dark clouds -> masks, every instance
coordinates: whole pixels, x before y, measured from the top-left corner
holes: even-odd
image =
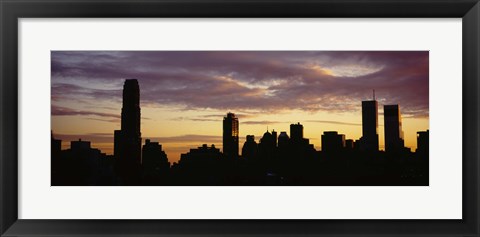
[[[354,123],[342,122],[336,121],[320,120],[306,120],[306,122],[318,123],[329,124],[345,125],[354,126],[361,126],[361,124],[359,123]]]
[[[208,108],[220,110],[265,112],[298,110],[313,111],[344,112],[361,110],[360,101],[371,97],[372,89],[376,90],[380,104],[399,104],[403,115],[417,117],[428,117],[428,63],[428,52],[382,51],[359,52],[339,51],[332,52],[298,51],[204,51],[130,51],[116,52],[80,51],[53,51],[52,56],[52,100],[57,101],[64,99],[90,101],[120,101],[122,84],[125,78],[138,78],[141,89],[142,106],[177,106],[188,109],[204,109]]]
[[[98,133],[76,134],[62,134],[55,133],[53,134],[55,138],[55,139],[59,139],[63,141],[75,141],[79,139],[86,140],[90,141],[94,143],[113,143],[114,137],[113,139],[113,134],[107,133]]]
[[[116,119],[120,119],[120,115],[118,114],[107,113],[91,111],[80,110],[76,110],[68,108],[53,105],[52,107],[51,114],[53,116],[71,116],[78,115],[87,116],[91,115],[106,118]]]
[[[121,117],[120,114],[114,113],[110,113],[100,112],[92,110],[77,110],[59,106],[53,105],[51,107],[51,115],[54,116],[87,116],[87,119],[108,122],[120,122]],[[145,117],[141,117],[142,120],[152,120],[149,118]]]

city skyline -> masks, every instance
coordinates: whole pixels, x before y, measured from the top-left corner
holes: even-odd
[[[179,161],[172,164],[161,144],[147,139],[142,147],[141,126],[140,87],[137,79],[125,79],[122,93],[121,128],[114,131],[114,155],[108,155],[91,146],[91,142],[83,140],[70,141],[70,149],[61,150],[62,140],[55,138],[53,131],[51,135],[52,167],[51,174],[52,186],[74,185],[126,186],[199,185],[203,186],[232,185],[250,186],[255,185],[326,185],[428,185],[429,175],[429,130],[417,132],[418,149],[414,152],[404,146],[404,137],[401,113],[398,105],[384,105],[386,152],[380,152],[378,145],[378,108],[375,96],[369,101],[362,101],[362,124],[363,136],[358,140],[347,139],[336,131],[325,131],[321,137],[322,151],[315,150],[309,139],[304,137],[304,127],[301,123],[290,124],[290,137],[286,132],[266,131],[257,143],[253,135],[247,135],[247,139],[242,148],[242,155],[239,157],[239,121],[235,114],[230,112],[223,118],[223,151],[212,145],[205,144],[196,148],[190,148],[188,153],[182,153]]]
[[[280,139],[277,133],[283,134],[289,139],[306,139],[308,145],[311,139],[304,136],[304,126],[299,122],[289,125],[290,131],[275,131],[275,129],[267,129],[262,137],[248,134],[242,144],[238,138],[239,130],[238,126],[239,122],[234,113],[228,112],[223,118],[223,128],[222,141],[221,145],[202,143],[197,147],[199,148],[211,146],[216,148],[220,147],[221,152],[228,158],[237,158],[245,156],[242,146],[244,147],[249,139],[253,142],[261,141],[265,134],[272,134],[274,138],[275,147]],[[409,151],[415,152],[418,147],[418,141],[420,134],[428,133],[429,129],[425,131],[416,131],[416,141],[417,145],[413,148],[404,145],[404,133],[402,129],[402,119],[399,105],[385,105],[384,109],[393,110],[393,115],[384,116],[384,121],[392,120],[385,130],[383,140],[394,139],[392,148],[381,149],[381,146],[371,146],[372,141],[363,139],[370,137],[368,132],[363,136],[357,139],[352,139],[343,134],[335,130],[323,131],[321,138],[321,148],[324,148],[324,138],[335,136],[341,137],[343,141],[342,149],[347,148],[362,147],[358,149],[369,152],[388,151],[399,151],[405,148]],[[138,147],[137,151],[138,155],[133,158],[141,163],[140,152],[142,145],[149,145],[153,143],[162,147],[160,142],[153,142],[151,138],[144,139],[145,144],[142,141],[141,133],[138,133],[139,127],[137,127],[137,131],[133,137],[136,137],[134,146]],[[125,143],[121,141],[125,128],[114,131],[114,151],[112,154],[104,153],[107,155],[112,155],[116,154],[115,150],[122,150]],[[82,142],[82,137],[77,140],[69,140],[62,143],[60,149],[65,150],[72,148],[72,144]],[[124,115],[124,109],[122,109],[122,118],[128,118],[125,120],[133,120],[131,124],[135,127],[139,121]],[[362,108],[362,116],[374,112],[366,106]],[[370,102],[375,102],[375,106],[378,101],[374,100],[362,101],[362,104],[370,104]],[[378,145],[378,131],[375,127],[377,138],[373,143]],[[192,146],[185,152],[180,155],[184,155],[196,147]],[[126,82],[130,82],[137,79],[126,79]],[[224,149],[224,144],[228,144],[229,149]],[[375,114],[378,122],[378,112],[375,111]],[[324,149],[315,149],[318,151],[328,151]],[[90,146],[91,142],[83,140]],[[119,144],[119,148],[116,148],[115,143]],[[61,136],[55,137],[61,141]],[[391,131],[397,129],[396,133]],[[122,123],[122,127],[127,123]],[[346,144],[351,141],[351,145]],[[99,149],[98,148],[91,146],[95,149]],[[361,126],[364,128],[369,126]],[[118,141],[115,137],[119,137]],[[138,110],[138,117],[140,115]],[[52,137],[54,135],[52,130]]]
[[[159,62],[158,57],[163,55],[192,54],[197,60],[201,56],[208,56],[200,63],[194,60],[173,60],[165,67],[171,69],[161,72],[168,75],[170,79],[157,78],[148,80],[137,76],[142,93],[140,102],[142,109],[141,138],[161,143],[171,162],[178,161],[180,154],[188,152],[190,148],[213,144],[222,150],[222,120],[227,112],[236,113],[240,126],[239,137],[240,151],[247,135],[254,135],[257,141],[266,130],[289,133],[289,125],[299,122],[305,127],[305,135],[317,150],[321,150],[321,137],[324,131],[337,131],[348,139],[358,140],[362,135],[362,107],[360,101],[372,99],[372,89],[376,90],[379,109],[379,148],[384,149],[383,118],[383,104],[400,104],[405,134],[405,145],[414,151],[416,147],[416,132],[428,130],[428,52],[230,52],[153,52],[156,57],[151,57],[152,52],[58,52],[52,53],[52,130],[57,138],[66,141],[81,139],[92,141],[92,146],[113,155],[113,133],[106,130],[116,130],[120,128],[121,93],[116,84],[129,77],[117,78],[105,72],[104,67],[123,71],[118,62],[134,55],[150,58],[150,63]],[[281,68],[281,63],[287,61],[298,66],[290,66],[298,72],[281,78],[278,72],[272,80],[264,80],[254,77],[259,75],[274,76],[260,65],[252,69],[250,81],[246,83],[245,75],[232,63],[251,61],[254,56],[266,60],[271,70]],[[192,101],[180,98],[176,101],[169,101],[162,97],[155,96],[151,87],[154,82],[167,86],[160,93],[167,92],[171,96],[174,91],[181,93],[192,92],[190,87],[201,87],[198,93],[208,94],[193,96]],[[187,65],[197,70],[201,76],[196,78],[211,87],[204,88],[192,79],[178,79]],[[358,88],[344,88],[330,93],[330,99],[319,94],[320,100],[308,97],[321,92],[323,87],[345,86],[345,82],[349,86],[357,84]],[[308,65],[302,63],[326,57],[338,64],[330,62],[330,66]],[[150,70],[147,62],[142,70],[137,66],[132,68],[137,74],[144,75]],[[235,60],[230,59],[223,67],[220,59],[229,53]],[[228,79],[213,74],[232,70]],[[380,78],[387,70],[394,74],[386,79]],[[103,59],[102,68],[90,65]],[[320,87],[309,91],[318,81],[322,82]],[[348,63],[338,59],[349,55]],[[341,90],[354,91],[349,97]],[[231,103],[231,109],[224,109],[225,103]],[[367,82],[372,79],[375,83],[359,83],[352,80]],[[256,111],[249,103],[261,106]],[[208,59],[217,63],[213,66],[208,63]],[[311,98],[311,105],[303,101]],[[236,95],[225,102],[231,94]],[[63,143],[63,148],[67,148],[69,144]],[[272,102],[283,103],[283,107]],[[137,61],[147,61],[139,57]],[[202,103],[212,103],[210,107]],[[85,83],[94,80],[98,83]],[[155,99],[164,101],[155,103]],[[416,94],[423,92],[422,97]],[[99,88],[99,82],[104,88]]]

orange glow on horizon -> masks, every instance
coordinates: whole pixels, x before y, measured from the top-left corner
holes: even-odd
[[[290,137],[289,124],[300,122],[304,127],[304,137],[310,139],[310,144],[313,144],[316,150],[321,150],[321,135],[326,131],[337,131],[341,134],[345,134],[345,139],[350,139],[357,140],[362,136],[361,117],[359,113],[343,115],[334,115],[327,113],[320,113],[315,114],[295,112],[290,114],[268,115],[256,118],[240,119],[240,127],[239,146],[240,154],[246,135],[254,135],[257,144],[261,137],[267,130],[267,126],[270,131],[274,130],[278,132],[285,131]],[[167,154],[170,163],[176,162],[180,159],[180,155],[188,152],[192,148],[196,148],[204,144],[213,145],[222,150],[222,121],[223,117],[209,121],[191,121],[169,120],[161,121],[154,119],[142,120],[142,138],[144,143],[146,138],[160,143]],[[90,139],[92,147],[99,149],[104,153],[111,155],[113,154],[113,130],[119,127],[113,126],[105,126],[105,122],[97,121],[87,121],[88,127],[78,126],[76,133],[71,133],[73,130],[66,133],[62,133],[60,127],[56,125],[52,126],[55,134],[72,134],[73,140],[80,138],[84,140]],[[416,132],[428,130],[429,118],[402,118],[403,126],[405,145],[415,152],[416,146]],[[380,150],[383,150],[384,146],[383,115],[379,115],[379,126],[378,130],[379,136]],[[106,135],[110,132],[104,128],[110,129],[111,137],[106,138],[102,141],[98,141],[83,134],[104,132]],[[276,121],[269,124],[244,124],[245,120],[250,121],[254,120],[261,121]],[[314,122],[317,117],[325,118],[325,121],[340,121],[346,124],[342,124]],[[68,149],[70,146],[70,141],[62,140],[62,149]],[[142,112],[151,116],[150,108],[145,108]],[[165,113],[160,113],[158,117],[165,116]],[[204,135],[207,139],[201,139]],[[188,114],[193,112],[184,112]],[[55,121],[60,118],[54,118]]]

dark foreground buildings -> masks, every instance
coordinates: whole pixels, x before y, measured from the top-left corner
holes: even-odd
[[[429,184],[428,173],[429,130],[417,132],[417,149],[414,153],[404,146],[400,109],[398,105],[385,105],[384,110],[386,151],[380,151],[378,141],[378,104],[376,100],[362,101],[362,136],[360,140],[354,141],[335,131],[325,131],[321,137],[322,151],[315,150],[309,139],[304,137],[304,126],[299,123],[291,124],[289,134],[285,131],[267,131],[256,141],[254,135],[247,135],[239,155],[239,119],[232,113],[228,113],[223,119],[223,152],[213,145],[203,145],[181,155],[179,162],[171,165],[161,144],[146,139],[143,148],[140,130],[140,89],[137,79],[127,79],[124,85],[121,118],[121,129],[114,132],[114,156],[109,156],[90,146],[90,142],[82,140],[72,141],[69,149],[61,150],[62,141],[55,138],[53,132],[51,138],[52,162],[52,185],[82,186],[87,185],[97,186],[160,185],[190,186],[195,185],[239,185],[254,186],[259,185],[332,186],[413,186]]]
[[[327,153],[336,153],[340,152],[345,149],[346,145],[345,139],[345,135],[341,134],[337,134],[339,133],[335,131],[326,131],[321,137],[322,151],[323,151]]]
[[[113,168],[113,157],[108,156],[97,149],[91,147],[90,142],[79,140],[70,142],[70,148],[66,150],[59,150],[61,146],[61,140],[54,139],[52,134],[52,144],[56,150],[52,150],[52,186],[86,186],[115,185],[115,176]]]
[[[168,184],[168,175],[170,167],[170,163],[168,160],[166,153],[162,149],[162,145],[157,142],[151,142],[150,139],[146,139],[144,144],[142,148],[142,183],[146,185],[153,185]]]
[[[246,138],[246,140],[243,146],[242,151],[242,157],[247,159],[251,159],[257,156],[258,152],[258,145],[256,141],[255,140],[255,136],[253,135],[247,135]]]
[[[417,132],[417,148],[416,153],[421,154],[428,157],[429,149],[429,130],[425,130],[427,131],[421,131]]]

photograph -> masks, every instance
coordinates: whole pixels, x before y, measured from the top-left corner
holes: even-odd
[[[104,51],[52,50],[51,58],[51,186],[429,186],[429,51],[206,51]]]

